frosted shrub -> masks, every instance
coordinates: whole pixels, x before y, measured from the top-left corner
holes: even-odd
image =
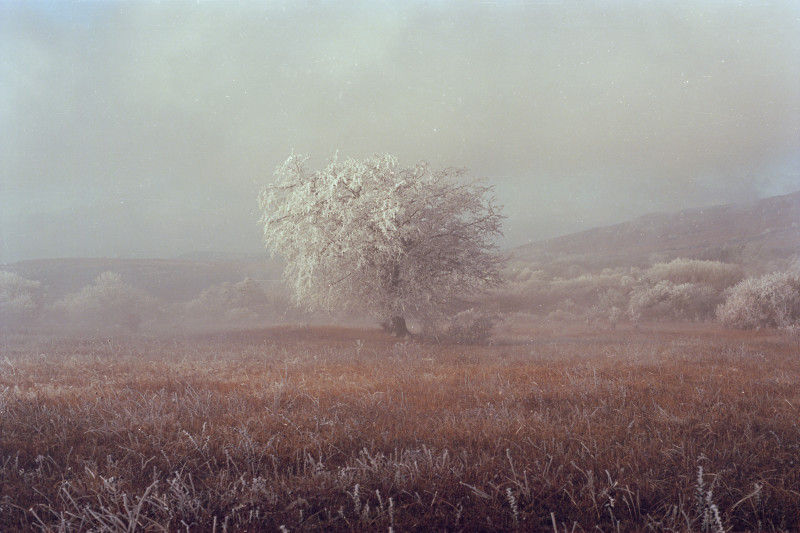
[[[447,337],[456,342],[464,344],[478,344],[487,342],[495,325],[495,317],[473,309],[469,309],[458,313],[450,318],[446,331]]]
[[[666,263],[659,263],[655,264],[647,270],[644,277],[653,285],[661,281],[667,281],[677,285],[689,283],[706,285],[720,291],[737,283],[744,277],[743,268],[738,265],[706,260],[678,258]]]
[[[571,277],[551,277],[526,271],[522,262],[505,271],[512,284],[496,294],[497,307],[508,310],[526,310],[538,312],[553,321],[573,321],[583,319],[616,324],[627,314],[634,320],[704,320],[713,318],[716,307],[722,302],[724,290],[742,278],[741,266],[713,261],[677,259],[670,262],[658,263],[643,272],[636,268],[606,268],[599,272]],[[563,271],[569,275],[569,269]]]
[[[727,326],[744,329],[756,329],[764,327],[788,328],[795,329],[800,327],[800,272],[777,272],[757,278],[750,278],[742,281],[728,291],[726,301],[717,308],[717,318]]]
[[[605,319],[613,326],[611,327],[616,327],[618,323],[622,320],[624,314],[621,308],[616,306],[612,306],[606,309],[607,313]]]
[[[258,282],[250,278],[246,278],[238,283],[227,282],[207,288],[196,298],[185,304],[185,311],[188,318],[199,320],[218,320],[234,322],[251,322],[263,320],[268,317],[285,313],[289,306],[289,302],[279,294],[268,295]]]
[[[532,264],[521,262],[517,262],[507,266],[507,268],[503,269],[502,276],[503,280],[510,283],[524,283],[530,281],[542,280],[546,278],[546,273],[542,270],[536,269]]]
[[[104,272],[97,277],[92,285],[88,285],[76,293],[70,294],[54,304],[54,310],[73,324],[90,327],[104,328],[113,327],[122,327],[130,331],[137,331],[144,321],[156,318],[159,308],[156,299],[144,292],[134,288],[122,281],[121,276],[113,272]]]
[[[20,324],[36,319],[40,313],[42,305],[42,290],[40,282],[27,279],[11,272],[0,271],[0,321],[3,325]]]
[[[627,308],[630,318],[635,321],[644,320],[705,320],[713,318],[716,308],[723,300],[723,290],[741,280],[743,273],[741,266],[714,261],[678,258],[674,260],[655,264],[642,274],[640,285],[631,292]]]
[[[637,321],[644,319],[702,320],[713,316],[715,308],[721,300],[721,294],[712,287],[704,284],[686,283],[677,284],[667,281],[660,281],[653,286],[641,286],[632,292],[628,308],[628,312],[632,320]]]
[[[586,274],[573,278],[562,278],[548,279],[541,270],[533,272],[528,280],[517,282],[496,293],[495,298],[501,308],[518,311],[531,311],[545,314],[555,311],[567,311],[569,315],[581,316],[594,315],[600,311],[603,315],[611,306],[626,307],[628,300],[628,295],[635,282],[626,270],[609,270],[596,274]]]
[[[597,319],[604,319],[613,324],[618,323],[623,317],[623,310],[627,305],[628,301],[628,297],[627,293],[619,289],[608,289],[600,293],[597,304],[592,310],[592,318]]]

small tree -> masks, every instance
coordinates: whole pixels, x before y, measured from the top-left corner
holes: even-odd
[[[743,268],[738,265],[713,261],[681,258],[677,258],[668,263],[656,263],[645,272],[644,278],[652,284],[662,281],[668,281],[676,285],[685,283],[702,284],[710,286],[719,291],[723,290],[741,281],[744,276]]]
[[[29,323],[38,317],[42,307],[42,287],[40,282],[27,279],[12,272],[0,271],[0,326],[19,325]]]
[[[114,272],[103,272],[95,279],[93,284],[83,287],[80,291],[68,295],[55,303],[53,307],[56,312],[64,315],[76,325],[98,328],[123,328],[129,331],[137,331],[144,320],[156,317],[158,310],[158,302],[152,296],[125,283],[119,274]]]
[[[488,342],[496,322],[496,317],[472,309],[468,309],[460,312],[450,318],[447,328],[446,333],[449,338],[457,343],[470,344],[478,344]]]
[[[237,283],[225,282],[218,285],[214,285],[204,290],[194,299],[186,303],[184,307],[186,318],[201,322],[233,321],[239,323],[243,321],[262,322],[270,318],[274,319],[287,313],[291,306],[282,292],[268,292],[256,281],[248,277]]]
[[[677,284],[667,281],[660,281],[653,286],[645,285],[632,291],[628,308],[628,312],[632,320],[636,322],[643,319],[656,320],[693,320],[698,321],[712,317],[715,309],[721,300],[721,294],[709,285],[693,283],[683,283]]]
[[[726,301],[717,308],[717,317],[724,325],[742,329],[758,329],[764,327],[772,327],[794,329],[800,328],[800,272],[776,272],[757,278],[747,278],[728,290]]]
[[[322,170],[310,172],[305,167],[306,158],[293,155],[276,170],[274,182],[263,189],[259,198],[266,248],[286,259],[285,278],[293,290],[296,301],[311,310],[366,312],[385,324],[386,328],[399,336],[407,334],[406,317],[427,318],[439,313],[458,296],[465,296],[498,283],[501,262],[493,240],[500,235],[502,216],[491,195],[492,187],[475,182],[463,183],[464,170],[450,168],[434,172],[425,162],[412,167],[401,167],[394,157],[388,155],[341,161],[335,158]]]

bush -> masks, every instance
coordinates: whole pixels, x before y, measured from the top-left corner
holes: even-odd
[[[631,275],[630,269],[608,269],[598,274],[585,274],[572,278],[558,278],[550,279],[540,270],[531,272],[529,277],[526,272],[519,279],[528,278],[524,281],[513,282],[502,289],[495,292],[493,296],[493,303],[495,307],[507,312],[512,311],[522,311],[546,314],[553,311],[564,310],[564,305],[570,305],[579,307],[569,311],[581,315],[589,313],[592,308],[605,306],[612,300],[616,301],[615,305],[627,305],[629,292],[635,284],[635,280]],[[574,305],[568,303],[569,299]]]
[[[632,292],[628,308],[628,312],[632,320],[637,321],[644,319],[700,320],[713,317],[715,308],[721,302],[721,294],[710,285],[691,283],[676,284],[669,281],[660,281],[653,286],[641,286]]]
[[[605,321],[615,326],[623,318],[624,314],[623,310],[628,306],[628,294],[619,289],[608,289],[600,293],[596,304],[589,309],[588,314],[588,318],[597,321]]]
[[[238,283],[227,282],[212,286],[205,290],[196,298],[185,304],[185,311],[188,318],[199,320],[209,320],[240,323],[262,321],[271,316],[283,315],[292,308],[287,295],[282,293],[269,295],[256,280],[246,278]]]
[[[87,286],[76,293],[70,294],[54,304],[54,311],[61,314],[74,325],[97,328],[121,327],[130,331],[138,331],[143,322],[156,318],[159,310],[157,300],[143,291],[134,288],[123,282],[119,274],[112,272],[104,272],[97,277],[92,285]]]
[[[677,285],[688,283],[707,285],[721,291],[739,282],[744,276],[742,266],[714,261],[679,258],[667,263],[659,263],[655,264],[647,270],[644,277],[653,284],[663,281],[667,281]]]
[[[510,283],[524,283],[530,281],[545,279],[547,275],[543,270],[536,269],[532,264],[522,262],[518,262],[509,265],[502,271],[501,276],[504,281]]]
[[[450,318],[446,331],[447,337],[455,342],[463,344],[479,344],[487,342],[491,336],[491,332],[495,325],[495,317],[472,309],[469,309],[458,313]]]
[[[771,327],[795,329],[800,327],[800,272],[777,272],[757,278],[750,278],[740,282],[728,291],[726,301],[717,308],[717,317],[724,325],[742,329],[758,329],[764,327]]]
[[[547,317],[550,321],[572,321],[584,319],[615,324],[627,313],[633,320],[702,320],[713,319],[716,308],[724,299],[724,290],[742,280],[743,272],[742,266],[717,261],[690,259],[675,259],[668,262],[657,263],[643,271],[633,267],[606,268],[596,273],[582,273],[581,269],[562,268],[558,273],[560,277],[549,277],[545,270],[529,268],[522,262],[515,263],[504,273],[510,285],[495,292],[491,304],[497,309],[504,311],[532,311]]]
[[[39,316],[42,306],[42,288],[40,282],[27,279],[20,276],[15,273],[6,271],[0,271],[0,321],[4,325],[16,325],[35,320]]]

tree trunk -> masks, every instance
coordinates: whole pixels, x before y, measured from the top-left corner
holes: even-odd
[[[394,315],[382,322],[381,325],[384,330],[392,334],[396,337],[403,337],[411,335],[407,328],[405,320],[402,316]],[[400,281],[400,264],[395,261],[390,267],[388,274],[388,283],[392,296],[397,297]]]
[[[404,318],[400,316],[394,316],[381,323],[384,330],[392,334],[396,337],[404,337],[410,335],[410,333],[407,328],[406,323]]]

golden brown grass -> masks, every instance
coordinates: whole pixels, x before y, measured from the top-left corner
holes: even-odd
[[[51,530],[308,530],[592,530],[716,530],[793,530],[800,527],[800,360],[797,340],[773,334],[662,327],[645,331],[593,332],[576,327],[507,332],[494,346],[439,345],[414,341],[399,342],[375,331],[332,328],[283,328],[168,339],[102,339],[5,335],[0,358],[0,530],[41,528]]]

